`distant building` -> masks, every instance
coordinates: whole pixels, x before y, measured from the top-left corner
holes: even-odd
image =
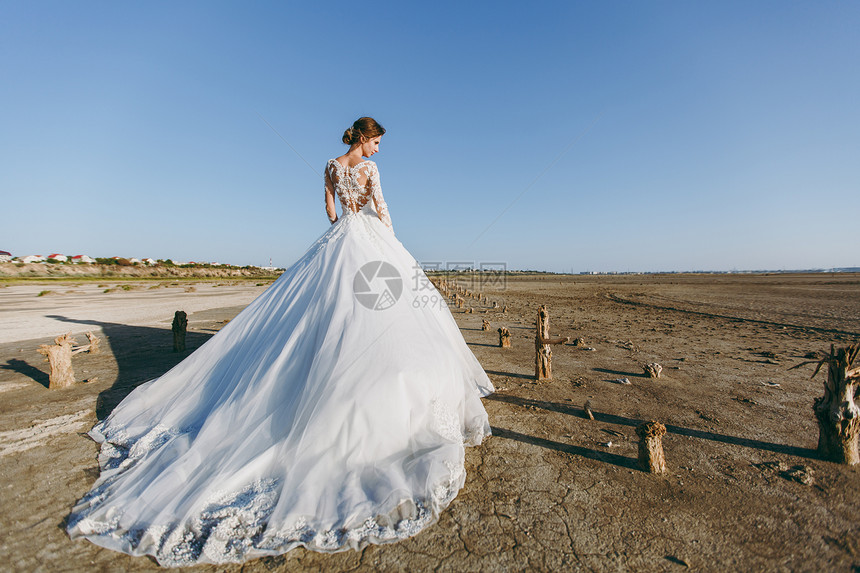
[[[75,264],[91,264],[96,262],[94,259],[86,255],[77,255],[71,257],[70,261]]]
[[[142,264],[143,263],[150,266],[157,265],[157,261],[151,258],[146,258],[142,260]]]
[[[0,262],[10,262],[12,259],[11,253],[4,251],[0,251]]]
[[[273,266],[272,260],[270,257],[269,264],[268,266],[255,267],[267,271],[272,272],[278,270],[277,267]]]
[[[45,262],[45,257],[41,255],[30,255],[22,258],[20,262],[27,263],[34,263]]]
[[[66,262],[68,261],[68,257],[62,254],[56,253],[52,254],[47,257],[48,259],[52,259],[61,262]]]
[[[128,259],[130,263],[135,264],[139,264],[141,263],[140,259],[135,258],[132,258]]]

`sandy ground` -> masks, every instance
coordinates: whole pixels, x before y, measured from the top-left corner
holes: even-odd
[[[811,351],[860,340],[860,275],[701,275],[569,277],[509,277],[504,285],[461,284],[509,307],[506,314],[471,301],[474,313],[452,308],[463,335],[499,390],[485,400],[494,434],[479,447],[467,449],[467,484],[437,524],[408,541],[327,556],[298,549],[285,555],[228,567],[197,567],[198,571],[573,571],[860,571],[860,470],[819,460],[814,453],[818,433],[810,406],[822,390],[822,379],[809,380],[813,369],[787,370]],[[225,290],[142,289],[104,294],[69,285],[64,289],[86,292],[41,297],[21,286],[0,288],[3,334],[0,351],[0,567],[16,571],[149,571],[158,568],[152,561],[110,552],[83,541],[70,542],[62,526],[70,508],[97,478],[96,444],[82,434],[136,385],[164,372],[213,334],[262,290],[252,284]],[[46,364],[34,348],[68,328],[70,321],[53,318],[31,331],[25,322],[52,315],[73,318],[76,325],[99,326],[106,339],[103,354],[75,356],[78,379],[98,379],[63,391],[48,391]],[[563,344],[553,347],[553,381],[534,382],[534,317],[539,303],[548,305],[552,335],[583,337],[589,350]],[[670,473],[655,477],[636,468],[636,424],[654,418],[668,425],[664,443]],[[169,322],[178,307],[190,311],[189,352],[172,354]],[[641,376],[641,365],[654,360],[665,366],[657,381]],[[506,326],[513,334],[513,348],[498,348],[497,327]],[[590,398],[597,419],[586,420],[580,406]],[[491,321],[491,332],[480,330],[483,317]]]
[[[168,282],[114,283],[100,283],[38,284],[13,284],[0,289],[0,343],[54,336],[65,332],[82,333],[90,330],[96,333],[109,324],[161,327],[171,324],[176,309],[190,313],[222,306],[246,305],[265,290],[265,286],[256,287],[256,283],[237,284],[233,283],[172,283]],[[269,285],[271,281],[259,284]]]

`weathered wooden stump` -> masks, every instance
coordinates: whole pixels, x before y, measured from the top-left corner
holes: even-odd
[[[498,308],[498,303],[497,301],[493,301],[493,305],[492,308]]]
[[[503,309],[502,310],[503,313],[507,313],[508,309],[507,305],[504,305]]]
[[[467,313],[471,313],[469,314],[473,313],[473,308],[471,307],[469,307],[466,312]]]
[[[75,377],[71,362],[72,352],[72,344],[76,344],[70,333],[56,337],[54,341],[55,345],[42,344],[36,351],[44,355],[50,364],[49,389],[56,389],[69,387],[75,384]]]
[[[643,370],[652,378],[659,378],[662,371],[662,366],[655,362],[654,363],[650,363],[643,365]]]
[[[484,319],[482,321],[482,331],[489,331],[490,329],[490,324],[488,320]]]
[[[457,308],[462,308],[464,300],[463,298],[458,295],[457,294],[456,300],[456,304]]]
[[[569,337],[549,338],[549,330],[548,313],[545,305],[541,305],[538,310],[538,314],[535,341],[535,378],[538,380],[552,379],[551,364],[551,344],[559,344],[569,342]]]
[[[638,463],[642,469],[651,473],[666,473],[666,468],[665,458],[662,445],[662,436],[666,433],[666,429],[664,425],[656,421],[652,420],[639,425],[636,429],[636,433],[640,439],[638,447]]]
[[[173,351],[178,352],[185,351],[186,347],[187,315],[184,311],[176,311],[174,317],[172,325],[173,337]]]
[[[511,335],[508,329],[504,327],[500,327],[498,330],[500,339],[499,346],[503,348],[507,348],[511,347]]]
[[[584,412],[586,415],[590,420],[594,420],[595,418],[592,409],[592,404],[590,400],[586,400],[586,401],[583,407]]]
[[[852,465],[860,463],[860,452],[858,452],[858,436],[860,436],[860,409],[855,402],[860,382],[860,368],[851,368],[860,351],[860,343],[836,350],[832,344],[829,352],[819,351],[820,360],[807,361],[792,367],[797,368],[804,365],[818,362],[812,377],[816,375],[823,365],[828,364],[827,378],[824,384],[824,396],[815,399],[813,408],[819,427],[818,453],[824,459],[838,463]]]
[[[580,337],[574,339],[572,343],[575,347],[585,346],[585,342],[584,338]]]
[[[89,344],[86,348],[86,352],[90,354],[97,354],[100,352],[99,343],[99,338],[95,336],[92,332],[86,332],[85,336],[89,339]]]
[[[72,347],[72,355],[83,353],[95,354],[99,353],[99,339],[92,332],[88,332],[85,334],[89,341],[89,344],[80,346]]]

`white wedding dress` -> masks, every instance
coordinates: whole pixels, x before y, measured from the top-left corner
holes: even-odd
[[[343,213],[294,265],[214,336],[167,373],[136,388],[89,434],[101,444],[101,474],[90,492],[75,505],[67,522],[70,536],[133,555],[150,554],[165,566],[235,562],[282,553],[298,546],[328,552],[405,539],[433,523],[464,485],[464,445],[478,445],[491,430],[480,398],[495,390],[462,336],[442,297],[394,234],[382,194],[376,165],[368,160],[349,169],[332,159],[326,166],[326,191],[339,197]]]

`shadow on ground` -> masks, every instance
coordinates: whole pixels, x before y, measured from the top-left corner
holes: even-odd
[[[644,373],[637,372],[633,372],[603,368],[592,368],[593,371],[608,374],[621,376],[626,377],[647,377]]]
[[[721,434],[666,424],[667,433],[725,443],[812,459],[818,459],[817,450]],[[510,396],[496,393],[488,396],[484,399],[526,406],[534,407],[569,415],[584,419],[589,419],[581,408],[565,404]],[[593,411],[594,419],[600,422],[633,427],[639,426],[643,421],[627,417]],[[538,442],[550,442],[546,440],[525,436],[537,445],[544,445]],[[596,458],[606,461],[604,457]],[[568,444],[560,444],[566,448]],[[585,454],[579,454],[588,457],[592,457]],[[499,429],[503,432],[510,431]],[[608,454],[599,453],[604,456]]]
[[[210,338],[214,334],[199,332],[188,332],[186,336],[186,350],[182,352],[173,352],[173,334],[169,328],[159,328],[135,326],[91,320],[80,320],[52,314],[50,318],[69,323],[78,324],[101,329],[110,353],[116,361],[116,378],[110,388],[100,392],[97,400],[96,413],[99,420],[103,419],[137,386],[149,380],[159,377],[181,361]],[[38,381],[32,374],[27,374]],[[46,380],[48,376],[42,373]]]
[[[501,376],[516,378],[524,379],[534,381],[535,379],[534,374],[524,374],[508,372],[488,370],[484,370],[487,374]]]
[[[10,370],[26,376],[32,379],[47,388],[49,387],[49,375],[41,370],[29,364],[26,360],[16,359],[8,359],[6,364],[0,365],[0,369]]]
[[[509,439],[575,455],[611,464],[628,469],[641,470],[638,465],[637,459],[601,451],[591,449],[528,435],[502,428],[492,426],[491,429],[493,436]]]

